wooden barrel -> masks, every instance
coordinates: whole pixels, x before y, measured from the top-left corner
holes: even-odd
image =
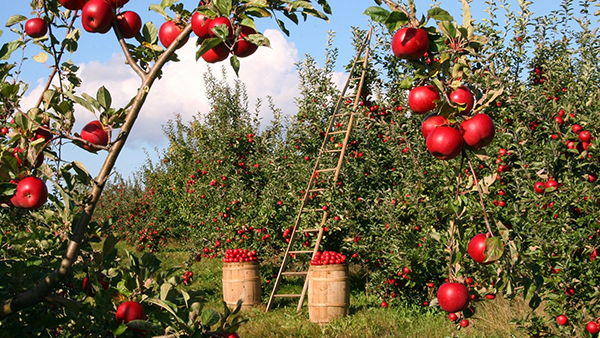
[[[347,266],[339,264],[331,265],[311,265],[309,272],[308,297],[309,318],[311,322],[322,324],[330,322],[337,318],[348,315],[349,310],[350,292],[348,273]]]
[[[242,305],[242,310],[246,310],[251,308],[256,305],[261,303],[261,289],[259,269],[259,264],[255,261],[250,262],[239,262],[223,263],[223,274],[222,283],[224,300],[229,307],[233,308],[242,295],[243,289],[245,292],[244,301]]]

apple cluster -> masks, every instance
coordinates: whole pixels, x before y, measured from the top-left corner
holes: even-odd
[[[311,261],[311,265],[325,265],[342,264],[346,264],[346,256],[340,253],[332,251],[322,251],[324,252],[317,251],[317,252]]]
[[[183,284],[186,285],[190,284],[191,282],[191,280],[194,274],[192,271],[185,271],[184,276]]]
[[[486,114],[481,113],[468,117],[472,110],[475,102],[474,96],[469,88],[465,86],[460,86],[451,92],[448,96],[450,102],[458,107],[458,111],[464,119],[457,129],[445,116],[433,113],[426,116],[422,125],[422,134],[425,139],[428,151],[435,157],[441,160],[448,160],[457,157],[462,151],[465,145],[471,149],[480,149],[490,144],[495,136],[495,127],[491,118]],[[413,88],[409,94],[408,103],[414,114],[424,114],[436,108],[441,99],[439,91],[435,86],[427,85]]]
[[[221,260],[226,263],[237,262],[249,262],[258,260],[256,250],[240,249],[227,249],[224,258]]]

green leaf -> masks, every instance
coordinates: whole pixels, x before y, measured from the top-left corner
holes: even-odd
[[[453,17],[446,11],[438,7],[434,7],[436,8],[431,8],[428,12],[428,17],[434,19],[438,21],[454,21]]]
[[[378,6],[374,6],[367,8],[363,14],[369,16],[373,21],[378,22],[385,23],[385,22],[390,15],[390,11],[387,10]]]
[[[171,19],[167,13],[164,8],[167,8],[156,4],[151,4],[148,9],[157,13],[165,18],[165,20],[169,20]]]
[[[24,44],[24,42],[18,40],[14,40],[3,45],[0,49],[0,60],[8,60],[14,51]]]
[[[440,31],[449,38],[455,38],[456,36],[456,29],[453,23],[447,21],[443,21],[438,24]]]
[[[232,0],[213,0],[212,2],[217,8],[221,15],[228,17],[231,13],[233,9],[233,5]]]
[[[117,284],[117,289],[119,292],[120,293],[126,297],[130,297],[132,293],[131,292],[127,287],[125,284],[125,280],[120,280]]]
[[[403,12],[398,11],[394,11],[385,19],[384,23],[389,30],[392,31],[396,31],[407,24],[409,20],[408,16]]]
[[[109,109],[111,105],[112,101],[112,99],[109,91],[103,86],[98,89],[96,98],[101,107],[105,109]]]
[[[87,185],[91,182],[92,178],[91,176],[84,165],[84,164],[78,161],[74,161],[72,162],[73,166],[74,171],[75,170],[77,177],[83,184]]]
[[[141,37],[143,41],[139,41],[141,42],[145,42],[149,44],[156,44],[158,40],[158,30],[156,26],[151,22],[148,22],[143,25]]]
[[[464,27],[468,32],[468,39],[470,40],[473,35],[474,31],[474,29],[471,23],[472,19],[472,16],[469,3],[468,0],[461,0],[462,4],[463,14],[463,22],[462,27]]]
[[[286,36],[289,36],[290,34],[288,30],[286,29],[285,25],[281,20],[277,19],[276,20],[279,27]]]
[[[102,249],[102,253],[105,258],[112,253],[115,247],[119,240],[118,238],[111,234],[110,234],[104,241]]]
[[[218,323],[220,319],[220,317],[219,313],[211,309],[205,309],[202,313],[201,317],[201,321],[203,325],[208,326],[212,326]]]
[[[162,300],[166,300],[169,292],[172,288],[173,287],[172,284],[168,283],[163,283],[160,288],[160,299]]]
[[[233,55],[230,59],[230,63],[236,75],[237,76],[239,77],[240,62],[237,56],[235,55]]]
[[[34,56],[33,55],[33,59],[37,62],[42,63],[46,63],[46,62],[48,59],[48,54],[44,52],[41,52]]]
[[[127,326],[124,324],[122,324],[118,326],[116,330],[113,331],[113,334],[117,336],[119,336],[123,334],[127,329]]]
[[[12,16],[7,20],[6,27],[10,27],[20,22],[28,20],[28,18],[24,16],[20,15],[16,15]]]
[[[491,237],[486,239],[485,244],[485,248],[484,255],[486,258],[485,262],[492,262],[496,261],[503,255],[504,251],[504,246],[501,238],[497,237]]]

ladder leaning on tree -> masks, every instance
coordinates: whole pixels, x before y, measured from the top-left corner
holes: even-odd
[[[273,289],[265,311],[271,310],[275,297],[299,297],[298,312],[302,307],[307,292],[308,282],[308,267],[303,271],[286,271],[291,256],[311,254],[311,260],[319,250],[323,235],[324,227],[329,215],[328,206],[323,206],[319,208],[307,208],[307,204],[314,194],[321,194],[334,188],[338,179],[351,132],[355,119],[355,115],[363,90],[367,69],[372,29],[371,28],[364,39],[354,60],[347,80],[338,99],[327,129],[325,132],[324,139],[307,187],[304,193],[300,208],[290,235],[288,246],[274,284]],[[281,285],[283,277],[305,277],[303,289],[300,294],[277,294]],[[304,234],[313,233],[318,233],[313,248],[309,250],[301,250],[293,248],[299,232]],[[302,221],[304,214],[323,213],[318,228],[306,228]],[[329,174],[329,187],[317,187],[318,179]],[[355,93],[349,95],[345,93],[350,90],[350,83],[360,80],[354,89]],[[360,77],[353,77],[358,64],[363,64]],[[350,99],[352,103],[351,109],[347,106]],[[344,141],[333,141],[340,138]]]

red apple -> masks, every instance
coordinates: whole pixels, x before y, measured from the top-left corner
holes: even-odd
[[[10,204],[17,208],[22,208],[21,204],[20,206],[15,190],[15,192],[11,197],[9,200]],[[12,180],[9,182],[13,184],[16,186],[18,185],[19,181],[17,180]]]
[[[435,86],[431,85],[427,85],[425,86],[415,87],[409,92],[408,101],[409,106],[414,113],[419,114],[424,114],[436,108],[436,101],[440,100],[440,95],[438,90]]]
[[[458,316],[454,313],[449,313],[448,315],[448,319],[453,322],[455,322],[458,318]]]
[[[426,140],[426,145],[429,152],[435,157],[442,160],[448,160],[457,157],[461,152],[463,148],[463,139],[459,131],[451,127],[446,126],[442,126],[434,129],[428,136]]]
[[[424,118],[421,129],[423,137],[426,139],[429,134],[437,127],[442,126],[444,126],[448,124],[448,120],[443,116],[433,113]]]
[[[591,133],[588,131],[580,131],[578,135],[579,139],[583,142],[585,142],[589,143],[591,140]]]
[[[105,0],[88,0],[83,7],[81,17],[83,26],[86,31],[94,33],[106,33],[111,27],[114,16],[114,10],[110,4]]]
[[[233,46],[232,50],[232,54],[238,56],[236,57],[243,58],[252,55],[258,48],[258,46],[244,39],[247,36],[258,33],[252,28],[245,26],[241,26],[241,31],[239,36],[236,42]]]
[[[17,184],[15,196],[18,203],[19,207],[27,209],[36,209],[42,207],[46,203],[48,195],[48,191],[45,182],[39,178],[33,176],[29,176],[24,178]]]
[[[544,183],[539,181],[534,184],[534,191],[539,194],[542,194],[545,190],[546,187]]]
[[[205,39],[209,38],[210,36],[208,29],[208,23],[212,20],[199,12],[195,12],[192,17],[191,21],[192,27],[192,29],[196,35],[200,38]]]
[[[597,322],[589,321],[586,326],[586,330],[591,334],[593,335],[599,333],[600,331],[600,327]]]
[[[210,37],[215,37],[217,36],[212,29],[220,25],[226,25],[227,29],[228,29],[228,33],[227,37],[229,38],[233,37],[233,28],[230,19],[226,17],[218,17],[209,21],[207,25],[207,29]]]
[[[37,128],[35,132],[34,133],[34,137],[31,139],[34,141],[38,139],[43,139],[45,143],[51,140],[52,140],[53,136],[52,134],[47,127],[43,126],[38,128]]]
[[[123,323],[127,323],[134,320],[146,320],[146,315],[145,311],[143,307],[140,303],[133,301],[128,301],[119,305],[116,312],[116,319],[119,324]]]
[[[437,298],[441,308],[445,311],[452,313],[464,310],[468,306],[469,302],[469,293],[467,288],[464,284],[460,283],[453,282],[449,282],[441,285],[437,293]]]
[[[82,129],[81,134],[81,138],[95,145],[100,146],[107,146],[109,139],[108,133],[105,128],[100,121],[96,120],[89,123]],[[99,150],[86,144],[83,145],[84,149],[94,152]]]
[[[468,253],[476,262],[481,263],[485,263],[486,259],[485,254],[486,245],[485,244],[487,238],[487,234],[476,234],[470,241],[468,247]]]
[[[558,184],[556,180],[552,179],[551,179],[547,181],[545,185],[545,189],[547,189],[554,188],[555,190],[558,189]]]
[[[27,20],[27,21],[25,25],[25,30],[26,34],[32,38],[39,38],[44,36],[47,34],[48,28],[46,21],[41,18],[34,18]]]
[[[108,1],[114,9],[119,8],[124,6],[124,5],[130,1],[131,0],[108,0]]]
[[[567,324],[568,320],[568,318],[564,315],[560,315],[556,317],[556,320],[557,324],[563,326]]]
[[[181,28],[173,21],[167,21],[161,25],[159,32],[159,38],[164,47],[168,48],[181,32]],[[181,48],[188,41],[189,37],[188,35],[176,48]]]
[[[460,127],[462,135],[466,144],[470,147],[475,149],[479,149],[488,145],[491,143],[495,135],[495,127],[491,118],[485,114],[476,114],[471,118],[462,122]]]
[[[142,25],[142,21],[140,17],[136,12],[130,11],[125,11],[116,16],[116,20],[117,26],[123,37],[123,38],[128,39],[133,38],[140,32]]]
[[[410,27],[406,27],[399,30],[395,33],[391,43],[393,54],[402,59],[416,60],[424,56],[429,46],[429,40],[427,32],[423,29]]]
[[[214,63],[222,61],[226,59],[229,55],[229,51],[225,45],[225,44],[222,43],[218,45],[209,50],[201,56],[206,62],[210,63]]]
[[[466,114],[470,113],[474,105],[474,97],[470,89],[465,86],[461,86],[452,92],[449,96],[449,100],[456,104],[462,105],[467,104],[461,113]]]
[[[460,326],[464,328],[468,327],[469,323],[469,320],[465,319],[464,319],[460,321]]]
[[[85,0],[58,0],[61,5],[66,8],[72,10],[81,10],[83,7],[85,3]]]

